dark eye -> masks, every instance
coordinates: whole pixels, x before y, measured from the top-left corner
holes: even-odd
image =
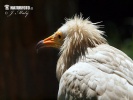
[[[58,38],[61,39],[61,35],[58,35]]]

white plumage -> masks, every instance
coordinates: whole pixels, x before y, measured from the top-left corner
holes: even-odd
[[[59,83],[58,100],[75,100],[79,99],[84,100],[94,100],[92,99],[99,100],[133,100],[133,60],[129,58],[126,54],[119,50],[111,46],[107,43],[105,38],[103,37],[104,33],[98,29],[100,27],[94,23],[93,23],[87,19],[84,20],[82,17],[78,17],[76,16],[72,19],[67,20],[65,24],[55,32],[55,34],[46,39],[45,39],[38,43],[37,47],[39,48],[43,45],[47,47],[53,47],[60,48],[60,57],[57,63],[57,67],[56,72]]]

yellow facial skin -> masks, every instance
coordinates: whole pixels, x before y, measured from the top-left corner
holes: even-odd
[[[45,39],[40,41],[39,43],[38,41],[37,48],[38,49],[42,47],[51,47],[58,48],[59,49],[63,43],[64,38],[62,32],[56,31],[58,32],[56,32],[52,35]]]

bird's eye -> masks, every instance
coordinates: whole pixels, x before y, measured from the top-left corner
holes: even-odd
[[[58,35],[58,38],[61,39],[61,35]]]

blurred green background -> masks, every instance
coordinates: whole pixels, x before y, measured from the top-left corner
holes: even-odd
[[[131,0],[121,0],[123,1],[115,0],[31,0],[33,1],[27,0],[0,0],[0,100],[41,100],[56,99],[58,90],[58,82],[56,78],[56,63],[59,57],[58,53],[59,51],[55,49],[51,48],[47,48],[42,50],[37,54],[35,49],[37,42],[43,39],[52,34],[65,22],[64,18],[70,18],[76,14],[80,14],[80,12],[83,14],[84,18],[90,17],[91,22],[97,22],[102,21],[102,25],[105,27],[100,29],[104,31],[107,36],[105,38],[108,40],[109,44],[123,51],[129,56],[133,59],[133,4]],[[25,18],[24,15],[16,14],[18,15],[13,15],[6,17],[4,4],[8,4],[14,6],[32,6],[33,10],[29,11],[29,15]]]

